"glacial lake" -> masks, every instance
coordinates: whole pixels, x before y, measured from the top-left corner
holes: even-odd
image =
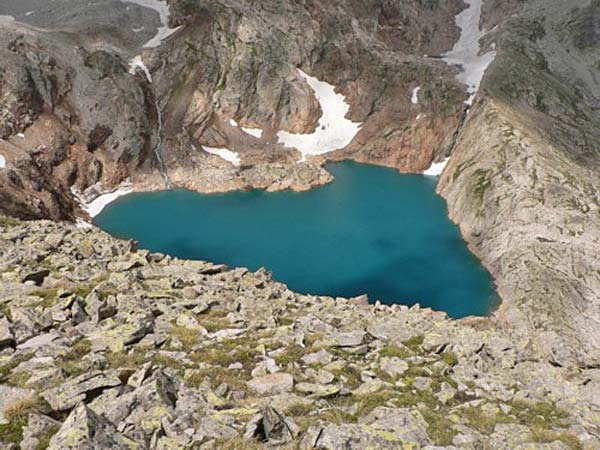
[[[187,259],[198,259],[255,269],[264,267],[273,273],[275,279],[285,283],[296,292],[322,295],[351,297],[367,293],[371,301],[380,300],[384,303],[415,304],[447,312],[451,317],[459,318],[471,315],[487,315],[498,305],[498,298],[490,275],[469,251],[457,227],[448,219],[445,201],[435,193],[437,179],[418,175],[402,175],[395,170],[343,161],[326,167],[337,178],[333,183],[304,193],[286,192],[270,193],[258,191],[205,195],[182,190],[131,194],[108,205],[93,223],[116,237],[138,240],[142,248]]]

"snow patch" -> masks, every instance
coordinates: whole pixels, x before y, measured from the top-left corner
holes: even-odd
[[[205,151],[211,154],[218,156],[236,166],[240,166],[240,158],[237,153],[227,149],[223,148],[217,148],[202,146]]]
[[[131,184],[132,183],[126,182],[114,190],[97,196],[94,200],[87,202],[84,200],[80,192],[75,188],[71,186],[71,191],[83,209],[85,211],[93,218],[100,214],[105,207],[112,202],[121,197],[129,194],[133,192]],[[99,183],[93,187],[102,186]]]
[[[25,137],[24,133],[17,133],[17,136],[22,139],[26,138]]]
[[[0,15],[0,22],[11,22],[15,21],[15,18],[13,16],[7,15]]]
[[[155,48],[162,44],[162,41],[178,30],[181,27],[169,28],[168,24],[169,12],[169,7],[167,3],[157,0],[122,0],[122,1],[136,4],[156,11],[159,15],[162,26],[158,28],[157,33],[155,36],[143,45],[144,48]]]
[[[345,118],[351,107],[346,103],[343,95],[335,93],[335,87],[310,76],[298,69],[299,74],[309,84],[321,106],[322,114],[316,130],[311,134],[295,134],[283,131],[277,133],[279,140],[284,146],[298,149],[303,155],[301,161],[305,161],[307,155],[319,155],[346,147],[351,142],[358,132],[362,124],[353,122]]]
[[[76,223],[76,227],[82,229],[90,229],[93,227],[92,224],[91,224],[80,218],[77,218]]]
[[[4,169],[6,166],[6,161],[4,156],[0,154],[0,169]]]
[[[234,127],[238,127],[238,122],[233,119],[230,119],[229,121],[230,125]]]
[[[263,130],[261,129],[248,128],[242,127],[242,129],[245,133],[253,136],[258,139],[260,139],[262,138]]]
[[[30,16],[36,13],[34,12],[36,11],[29,11],[25,13],[25,16]]]
[[[136,55],[131,61],[130,59],[129,68],[129,73],[133,75],[135,74],[137,68],[140,68],[145,74],[147,79],[151,84],[152,82],[152,77],[150,72],[147,67],[144,63],[141,55]]]
[[[481,81],[488,66],[495,59],[496,51],[490,51],[480,56],[480,39],[487,34],[480,30],[479,23],[480,23],[482,0],[465,0],[468,6],[465,10],[456,16],[456,24],[461,30],[460,38],[456,43],[452,50],[442,56],[442,59],[449,64],[462,66],[463,70],[456,78],[467,86],[467,92],[471,95],[465,104],[471,105],[479,88]]]
[[[443,170],[447,164],[450,158],[446,158],[444,161],[437,163],[432,164],[430,168],[423,172],[423,175],[429,176],[433,176],[435,177],[440,176]]]
[[[419,99],[418,96],[419,92],[421,89],[421,87],[417,87],[413,89],[411,99],[412,104],[416,104],[415,105],[419,103]]]

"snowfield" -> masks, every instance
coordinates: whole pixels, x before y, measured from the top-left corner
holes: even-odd
[[[169,12],[169,8],[166,2],[155,0],[121,0],[123,1],[136,4],[156,11],[159,15],[162,26],[158,28],[157,33],[152,39],[144,44],[143,47],[148,48],[154,48],[160,46],[163,40],[164,40],[180,28],[179,27],[173,28],[169,28],[168,24]]]
[[[112,192],[101,195],[89,203],[82,205],[83,209],[93,218],[100,214],[106,206],[120,197],[130,194],[132,190],[131,186],[125,185]]]
[[[295,148],[301,152],[303,156],[300,161],[305,161],[308,155],[318,155],[323,154],[346,147],[351,142],[358,132],[362,124],[353,122],[345,117],[351,107],[345,101],[345,97],[340,94],[336,94],[334,86],[310,76],[298,69],[299,74],[309,84],[321,106],[322,114],[316,130],[310,134],[295,134],[283,131],[276,133],[280,143],[287,147]]]
[[[240,166],[240,158],[237,153],[227,149],[223,148],[217,148],[202,146],[205,151],[211,154],[218,156],[236,166]]]
[[[456,24],[461,30],[461,35],[451,51],[443,55],[443,60],[452,65],[462,65],[463,71],[456,76],[459,81],[467,85],[467,90],[470,96],[466,103],[471,105],[479,88],[482,79],[486,69],[495,58],[497,52],[491,51],[480,56],[480,39],[487,34],[480,30],[479,26],[481,14],[481,6],[482,0],[465,0],[468,6],[465,10],[456,16]]]
[[[486,35],[480,28],[480,23],[482,0],[464,0],[469,7],[456,16],[456,24],[461,30],[460,37],[451,51],[443,55],[443,60],[449,64],[462,66],[462,71],[457,76],[458,81],[466,85],[469,96],[465,103],[470,106],[473,102],[480,86],[481,81],[488,66],[495,58],[497,52],[493,51],[480,55],[480,39]],[[427,170],[422,173],[428,176],[440,176],[449,158],[442,162],[435,163]]]
[[[114,191],[105,193],[100,195],[93,200],[86,203],[83,199],[80,192],[72,186],[70,190],[84,211],[85,211],[93,218],[100,214],[105,207],[112,202],[121,197],[129,194],[133,192],[133,190],[130,182],[126,181]],[[98,186],[102,186],[99,183]],[[88,222],[82,221],[84,223]],[[81,224],[82,228],[83,224]]]
[[[129,73],[133,75],[135,74],[137,68],[140,68],[145,74],[147,79],[151,84],[152,82],[152,77],[150,72],[143,62],[141,55],[136,55],[130,62],[129,69]]]
[[[413,89],[411,99],[411,103],[416,105],[417,104],[419,103],[418,95],[420,90],[421,90],[421,87],[417,87]]]
[[[4,169],[6,166],[6,161],[4,156],[0,154],[0,169]]]
[[[242,127],[241,129],[247,134],[251,135],[258,139],[260,139],[262,138],[263,130],[261,129],[248,128]]]
[[[449,160],[449,158],[447,158],[447,159],[441,162],[432,164],[430,168],[423,172],[423,175],[436,177],[441,175],[442,172]]]

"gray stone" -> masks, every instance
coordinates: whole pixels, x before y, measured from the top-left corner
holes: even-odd
[[[344,332],[339,332],[335,333],[331,336],[333,341],[336,346],[343,347],[356,347],[362,344],[366,336],[366,332],[362,330],[354,330],[356,331]]]
[[[407,362],[399,358],[395,357],[385,357],[380,359],[380,368],[385,372],[391,376],[396,377],[402,375],[407,370],[409,366]]]
[[[83,404],[79,404],[70,414],[57,432],[52,438],[47,450],[72,450],[121,449],[125,450],[128,447],[124,438],[118,434],[113,424],[95,413]]]
[[[260,395],[273,395],[291,391],[294,384],[294,380],[291,374],[284,373],[276,373],[267,375],[250,380],[247,384],[250,389]]]
[[[332,361],[333,357],[330,353],[325,350],[320,350],[320,351],[303,355],[301,359],[305,364],[310,365],[317,364],[324,365],[328,364]]]
[[[313,396],[313,397],[322,398],[334,396],[340,392],[340,387],[336,385],[327,385],[312,383],[301,382],[295,385],[296,391]]]
[[[28,421],[27,425],[23,430],[23,440],[20,445],[22,450],[38,450],[42,444],[43,441],[60,429],[62,423],[42,414],[32,413],[28,417]]]
[[[59,386],[42,392],[41,395],[50,405],[56,411],[63,411],[71,408],[81,401],[85,399],[86,393],[88,392],[120,385],[121,381],[114,372],[91,372],[79,376],[70,380]]]
[[[0,349],[1,349],[7,346],[14,346],[16,342],[13,334],[11,329],[11,325],[7,318],[3,317],[4,318],[0,318]]]

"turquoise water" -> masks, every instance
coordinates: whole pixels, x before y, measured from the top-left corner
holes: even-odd
[[[435,193],[436,179],[417,175],[401,175],[395,170],[347,162],[327,166],[336,178],[335,183],[304,193],[285,192],[273,193],[258,191],[203,195],[182,190],[153,193],[131,194],[112,203],[95,219],[95,224],[114,235],[139,241],[140,247],[189,259],[199,259],[256,269],[262,266],[273,272],[275,278],[297,292],[349,297],[367,293],[372,300],[410,305],[416,303],[444,311],[456,318],[472,315],[486,315],[498,303],[491,277],[467,248],[457,228],[447,218],[445,201]]]

